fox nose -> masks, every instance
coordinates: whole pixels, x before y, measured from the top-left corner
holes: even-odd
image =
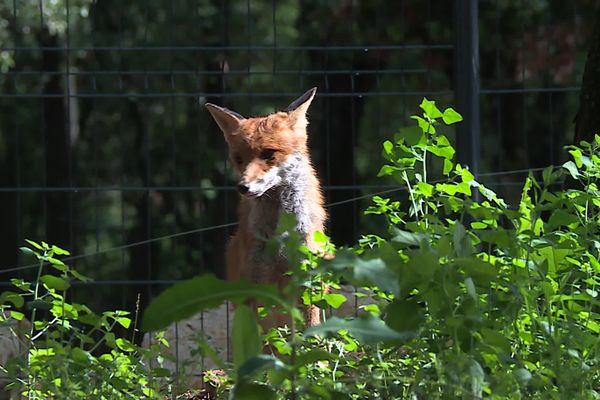
[[[249,186],[245,184],[241,183],[237,185],[237,189],[240,194],[246,194],[249,190]]]

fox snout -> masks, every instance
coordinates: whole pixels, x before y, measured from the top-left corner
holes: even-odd
[[[247,193],[249,191],[250,187],[245,183],[240,183],[237,185],[237,189],[239,193],[243,195]]]
[[[281,175],[280,167],[273,166],[259,176],[251,176],[248,174],[244,174],[242,178],[238,183],[237,188],[238,192],[243,195],[249,197],[259,197],[269,190],[281,184],[283,179]]]

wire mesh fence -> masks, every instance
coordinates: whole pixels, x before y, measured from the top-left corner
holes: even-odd
[[[455,29],[466,21],[453,2],[417,1],[231,1],[151,0],[126,4],[108,0],[12,1],[0,4],[0,217],[2,221],[0,279],[5,288],[11,276],[29,276],[28,262],[17,250],[25,238],[43,239],[72,250],[71,266],[95,280],[72,287],[72,295],[101,308],[133,308],[140,293],[142,310],[152,296],[170,284],[208,270],[222,276],[223,248],[235,226],[237,197],[224,139],[202,106],[207,100],[252,116],[283,108],[290,100],[314,85],[320,90],[310,112],[310,147],[330,208],[329,232],[336,244],[352,244],[362,232],[378,228],[360,215],[371,194],[399,190],[396,184],[376,179],[381,143],[410,121],[422,97],[435,98],[443,106],[452,106],[458,93],[456,58],[460,41]],[[517,1],[486,0],[478,2],[477,28],[481,87],[474,99],[481,116],[480,130],[470,133],[478,142],[480,180],[510,199],[520,189],[518,179],[526,169],[561,163],[562,145],[571,139],[571,122],[577,109],[579,81],[584,63],[594,1],[540,3],[535,5]]]

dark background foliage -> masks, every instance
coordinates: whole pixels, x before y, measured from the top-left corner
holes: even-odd
[[[97,280],[74,291],[106,308],[133,306],[139,292],[143,306],[162,285],[209,270],[221,275],[224,244],[234,227],[192,233],[97,254],[101,250],[235,221],[236,194],[223,138],[202,105],[207,100],[249,115],[265,114],[283,106],[310,87],[318,86],[319,94],[311,109],[310,144],[329,204],[385,189],[394,183],[374,179],[379,167],[381,143],[407,123],[423,96],[434,98],[445,107],[454,104],[455,27],[464,16],[455,14],[452,1],[319,1],[152,0],[129,2],[110,0],[6,0],[0,3],[0,229],[1,270],[26,264],[17,251],[24,238],[43,239],[69,249],[74,254],[93,254],[70,262],[73,267]],[[486,174],[558,164],[563,158],[562,144],[572,142],[580,85],[595,18],[595,1],[560,2],[501,0],[479,1],[479,31],[481,75],[481,180],[509,199],[521,190],[516,184],[524,174]],[[328,231],[337,245],[352,244],[366,228],[359,215],[368,199],[331,206]],[[29,271],[0,274],[0,281]]]

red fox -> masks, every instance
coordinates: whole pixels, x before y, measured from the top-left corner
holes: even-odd
[[[266,239],[273,236],[281,212],[293,213],[297,221],[296,229],[311,250],[318,250],[313,238],[314,231],[323,231],[327,215],[324,207],[320,184],[310,160],[307,145],[307,111],[316,93],[316,88],[312,88],[289,105],[285,110],[262,117],[246,118],[230,110],[208,103],[206,107],[222,131],[229,148],[229,156],[240,178],[237,188],[241,196],[239,207],[239,228],[228,243],[226,251],[226,280],[237,280],[244,278],[257,283],[271,283],[283,287],[286,282],[287,262],[281,257],[272,255],[265,249]],[[308,325],[319,324],[319,315],[317,307],[310,307],[307,313]]]

